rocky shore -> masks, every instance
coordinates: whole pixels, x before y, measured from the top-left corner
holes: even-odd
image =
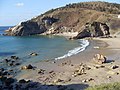
[[[16,72],[13,66],[11,66],[11,68],[12,70],[4,68],[1,68],[0,71],[0,89],[13,90],[40,90],[38,89],[47,90],[83,90],[88,87],[91,86],[98,85],[104,83],[119,82],[120,78],[119,77],[120,73],[119,71],[120,69],[119,52],[120,54],[119,49],[120,43],[118,42],[119,40],[119,38],[97,38],[93,40],[90,40],[91,44],[92,45],[88,47],[88,49],[81,53],[61,60],[55,61],[43,61],[38,63],[34,63],[23,65],[21,64],[17,66],[17,67],[18,70]],[[16,65],[15,63],[20,63],[20,57],[15,56],[11,56],[9,59],[5,59],[5,62],[3,63],[8,63],[13,62],[12,65]],[[111,44],[114,42],[115,43],[119,43],[116,45]],[[18,71],[22,72],[23,73],[15,74],[19,72]],[[85,56],[86,54],[87,56],[87,57]],[[98,47],[100,48],[95,48]]]
[[[65,36],[67,35],[71,37],[68,39],[79,39],[89,37],[90,45],[86,50],[76,55],[59,60],[48,60],[35,63],[28,63],[24,65],[22,64],[23,60],[22,61],[21,57],[13,56],[3,59],[0,63],[1,67],[0,68],[0,90],[83,90],[90,86],[98,85],[104,83],[119,82],[120,80],[120,55],[119,57],[120,51],[119,52],[120,47],[119,36],[111,37],[110,34],[116,32],[113,30],[119,30],[119,26],[120,19],[117,18],[118,15],[120,11],[118,5],[120,4],[114,4],[102,2],[93,2],[95,3],[88,2],[89,3],[85,2],[86,3],[71,4],[64,7],[58,8],[54,10],[49,11],[37,17],[27,21],[19,23],[19,24],[13,27],[8,29],[4,35],[17,36],[25,36],[42,34],[47,35],[61,35]],[[37,56],[38,54],[34,52],[33,52],[28,55],[28,56],[33,57]],[[111,8],[113,5],[116,10],[116,12]],[[87,8],[85,7],[83,6],[87,6]],[[109,30],[111,29],[112,31]]]

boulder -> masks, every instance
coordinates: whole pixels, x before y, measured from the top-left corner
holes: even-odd
[[[35,68],[30,64],[26,66],[22,66],[21,69],[22,70],[33,69]]]
[[[44,74],[45,70],[41,69],[38,71],[38,74]]]
[[[27,67],[27,69],[33,69],[34,68],[30,63]]]
[[[16,56],[11,56],[11,59],[18,60],[20,58]]]
[[[11,61],[8,59],[4,59],[6,63],[7,63]]]
[[[119,68],[119,66],[118,65],[114,65],[110,68],[113,69]]]
[[[12,84],[13,82],[14,84],[14,79],[12,78],[7,78],[5,81],[5,85],[8,86]]]
[[[61,79],[57,79],[53,81],[55,82],[53,83],[57,83],[65,81]]]
[[[27,66],[23,66],[22,65],[21,70],[26,70],[27,68]]]
[[[19,83],[26,83],[27,81],[23,79],[19,80]]]
[[[37,56],[38,54],[34,52],[29,54],[32,56]]]
[[[95,54],[93,58],[93,61],[96,63],[101,64],[106,63],[106,59],[107,60],[106,56],[99,54]]]
[[[2,75],[8,75],[9,74],[8,71],[4,71],[3,70]]]

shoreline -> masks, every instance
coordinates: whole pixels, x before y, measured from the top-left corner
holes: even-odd
[[[54,59],[57,60],[63,59],[69,57],[70,57],[77,54],[82,52],[82,51],[86,50],[86,49],[89,45],[90,41],[89,43],[89,40],[85,39],[82,39],[77,42],[81,42],[80,41],[83,43],[80,43],[80,46],[68,51],[68,53],[64,54],[66,55],[60,56]]]
[[[72,56],[59,60],[52,60],[42,61],[35,63],[28,63],[24,64],[26,65],[30,64],[34,67],[36,68],[32,69],[23,69],[25,70],[20,69],[23,65],[18,66],[17,69],[19,69],[21,71],[16,74],[18,75],[12,78],[16,78],[19,82],[19,80],[24,80],[28,81],[29,79],[34,85],[37,81],[38,85],[37,87],[42,88],[42,90],[59,90],[59,88],[64,87],[69,89],[73,88],[75,90],[83,90],[90,86],[99,85],[104,83],[119,82],[120,80],[120,55],[119,57],[120,51],[119,52],[120,45],[119,38],[92,38],[94,39],[89,39],[90,45],[84,51]],[[107,63],[99,64],[93,63],[92,59],[95,54],[101,54],[107,57]],[[79,69],[84,66],[85,70],[84,73],[80,74]],[[114,69],[112,69],[113,66],[118,66]],[[116,45],[112,44],[114,43],[118,43]]]
[[[70,57],[62,59],[62,60],[53,61],[49,61],[45,62],[45,61],[34,64],[33,66],[35,66],[38,68],[35,70],[28,71],[24,71],[28,73],[26,74],[22,74],[16,78],[21,79],[25,78],[23,79],[29,80],[29,79],[33,81],[38,82],[49,85],[53,84],[58,85],[62,85],[75,84],[79,83],[84,84],[84,82],[81,82],[86,78],[91,78],[91,77],[95,79],[96,81],[85,82],[85,84],[88,84],[89,86],[98,85],[102,83],[109,83],[112,81],[106,79],[107,75],[108,74],[99,75],[99,72],[104,73],[107,71],[101,71],[104,69],[100,67],[100,72],[96,69],[94,69],[96,64],[92,63],[91,60],[96,53],[99,53],[106,56],[110,60],[114,60],[115,58],[116,51],[112,50],[109,48],[107,47],[111,46],[108,42],[102,39],[92,39],[94,40],[90,40],[90,46],[88,46],[86,50]],[[73,73],[76,68],[78,68],[81,63],[83,63],[89,66],[93,69],[93,71],[88,71],[89,74],[83,75],[79,75],[75,77],[72,76]],[[106,67],[105,69],[111,66],[113,64],[109,63],[107,63],[102,65]],[[44,74],[42,75],[38,74],[38,71],[41,69],[45,70]],[[57,79],[61,79],[65,81],[63,82],[56,82],[58,83],[53,82]],[[54,73],[53,77],[50,77],[52,74],[48,72],[53,71]],[[114,64],[118,63],[117,59]],[[100,48],[93,48],[97,46]],[[66,81],[69,79],[71,81]],[[46,82],[46,78],[48,79]],[[119,80],[114,79],[117,81]],[[115,39],[114,37],[113,41]],[[110,45],[108,46],[107,44],[108,44]],[[95,76],[96,74],[97,76],[97,77]],[[95,75],[93,74],[96,73]],[[100,66],[99,64],[98,66]],[[120,81],[120,78],[119,79]],[[96,80],[97,79],[99,80]]]

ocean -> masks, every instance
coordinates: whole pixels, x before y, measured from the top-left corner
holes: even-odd
[[[85,50],[85,49],[89,44],[90,43],[86,40],[68,40],[64,37],[58,36],[43,36],[39,35],[33,36],[21,36],[23,37],[17,36],[3,36],[1,35],[0,38],[0,60],[7,58],[14,55],[19,57],[25,62],[37,63],[38,62],[42,60],[57,60],[71,56],[81,52],[81,51]],[[10,27],[0,27],[0,34],[4,34],[4,30],[8,29]],[[38,54],[37,56],[30,56],[29,54],[31,53],[34,52]]]

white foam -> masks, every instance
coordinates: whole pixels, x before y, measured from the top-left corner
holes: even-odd
[[[55,58],[55,60],[61,59],[72,56],[73,55],[77,54],[85,50],[88,45],[89,45],[89,41],[87,40],[82,39],[82,40],[79,41],[81,42],[80,45],[82,46],[74,48],[73,50],[68,51],[68,53],[62,56]]]

